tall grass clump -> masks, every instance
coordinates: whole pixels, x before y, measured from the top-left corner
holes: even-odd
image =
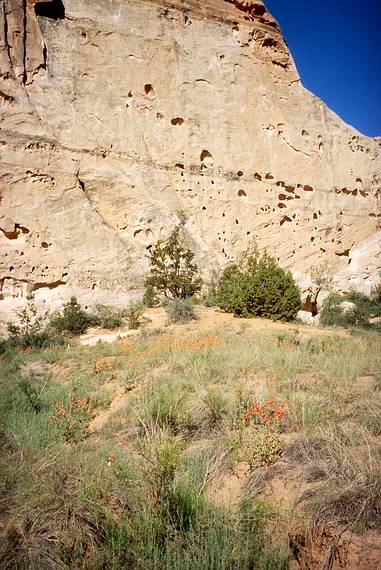
[[[302,494],[299,501],[310,516],[312,524],[323,529],[334,526],[342,526],[350,528],[357,533],[369,529],[381,529],[381,455],[378,446],[370,444],[368,434],[337,430],[324,432],[318,437],[298,438],[284,457],[294,463],[300,478],[314,485]]]
[[[184,324],[192,320],[196,320],[196,316],[195,311],[193,300],[189,298],[187,299],[176,298],[174,299],[168,299],[165,303],[165,307],[168,317],[169,323],[174,324]]]

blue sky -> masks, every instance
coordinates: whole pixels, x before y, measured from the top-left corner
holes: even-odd
[[[319,97],[346,122],[352,125],[362,133],[371,136],[381,135],[381,0],[264,0],[268,9],[279,22],[296,64],[304,86]]]

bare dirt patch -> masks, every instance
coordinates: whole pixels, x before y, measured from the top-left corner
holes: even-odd
[[[106,410],[103,410],[92,419],[89,425],[89,432],[97,432],[101,431],[106,424],[113,415],[122,410],[126,406],[129,396],[125,387],[109,384],[104,387],[109,390],[113,390],[112,396],[112,400],[110,404]]]
[[[312,336],[321,336],[332,335],[344,337],[349,337],[349,332],[342,330],[331,330],[295,323],[285,323],[257,318],[237,318],[232,314],[223,312],[218,308],[198,306],[196,312],[198,319],[185,324],[176,324],[169,327],[174,333],[199,334],[222,328],[227,332],[233,332],[240,334],[250,331],[256,332],[261,331],[292,333],[302,332]],[[164,308],[152,308],[146,310],[143,316],[144,324],[142,328],[137,330],[130,330],[126,327],[111,332],[100,329],[91,329],[79,338],[82,345],[95,345],[98,341],[109,343],[119,340],[140,335],[142,331],[149,334],[160,329],[167,327],[167,315]]]

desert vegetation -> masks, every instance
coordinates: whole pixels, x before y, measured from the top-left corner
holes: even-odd
[[[202,332],[202,316],[197,323],[172,330],[171,326],[109,344],[100,343],[92,347],[82,346],[72,337],[64,345],[21,349],[2,355],[1,400],[2,475],[1,498],[2,545],[0,551],[1,568],[216,568],[287,568],[296,555],[307,558],[313,555],[307,544],[338,544],[340,532],[362,533],[379,528],[381,499],[380,427],[380,339],[375,333],[365,332],[354,336],[331,334],[319,335],[304,344],[297,341],[301,333],[275,328],[256,331],[250,320],[236,320],[234,326]],[[95,430],[95,419],[108,411],[121,387],[124,405]]]
[[[238,316],[245,317],[255,316],[287,321],[295,319],[301,306],[300,292],[290,272],[286,272],[265,252],[261,256],[255,246],[243,253],[237,264],[228,265],[225,269],[215,291],[215,303],[222,309]]]
[[[381,342],[377,331],[356,321],[350,331],[338,327],[342,322],[330,321],[331,328],[321,329],[275,321],[293,319],[300,305],[300,295],[290,275],[280,270],[272,259],[252,249],[222,274],[208,293],[209,302],[222,308],[206,308],[194,297],[202,285],[192,258],[176,233],[152,256],[153,279],[147,281],[147,297],[155,300],[153,309],[134,301],[124,310],[101,306],[86,312],[73,297],[58,314],[39,316],[32,299],[9,327],[9,338],[2,340],[0,360],[0,434],[2,453],[0,459],[0,567],[6,570],[67,568],[72,570],[123,569],[210,570],[237,569],[337,568],[349,554],[354,540],[367,540],[370,564],[376,559],[381,529]],[[129,336],[89,346],[81,344],[77,337],[93,326],[129,331]],[[367,306],[367,321],[377,313],[377,291],[367,300],[355,293],[345,300]],[[329,296],[326,306],[335,314],[336,306]],[[272,318],[274,322],[248,318],[258,315]],[[364,560],[356,558],[358,568]]]
[[[345,294],[341,294],[336,292],[331,292],[324,301],[321,312],[321,324],[327,326],[340,326],[346,328],[356,327],[359,328],[378,328],[378,320],[381,315],[381,301],[380,286],[373,289],[370,295],[366,295],[354,289]]]

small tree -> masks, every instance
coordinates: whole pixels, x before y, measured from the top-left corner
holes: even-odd
[[[158,242],[149,253],[149,258],[151,267],[150,274],[146,280],[145,285],[147,289],[153,288],[158,294],[162,294],[168,298],[179,298],[183,299],[188,298],[199,292],[202,285],[202,281],[198,274],[198,270],[197,265],[193,263],[194,253],[190,250],[185,248],[181,242],[180,235],[180,230],[178,226],[172,232],[170,236],[167,240]]]

